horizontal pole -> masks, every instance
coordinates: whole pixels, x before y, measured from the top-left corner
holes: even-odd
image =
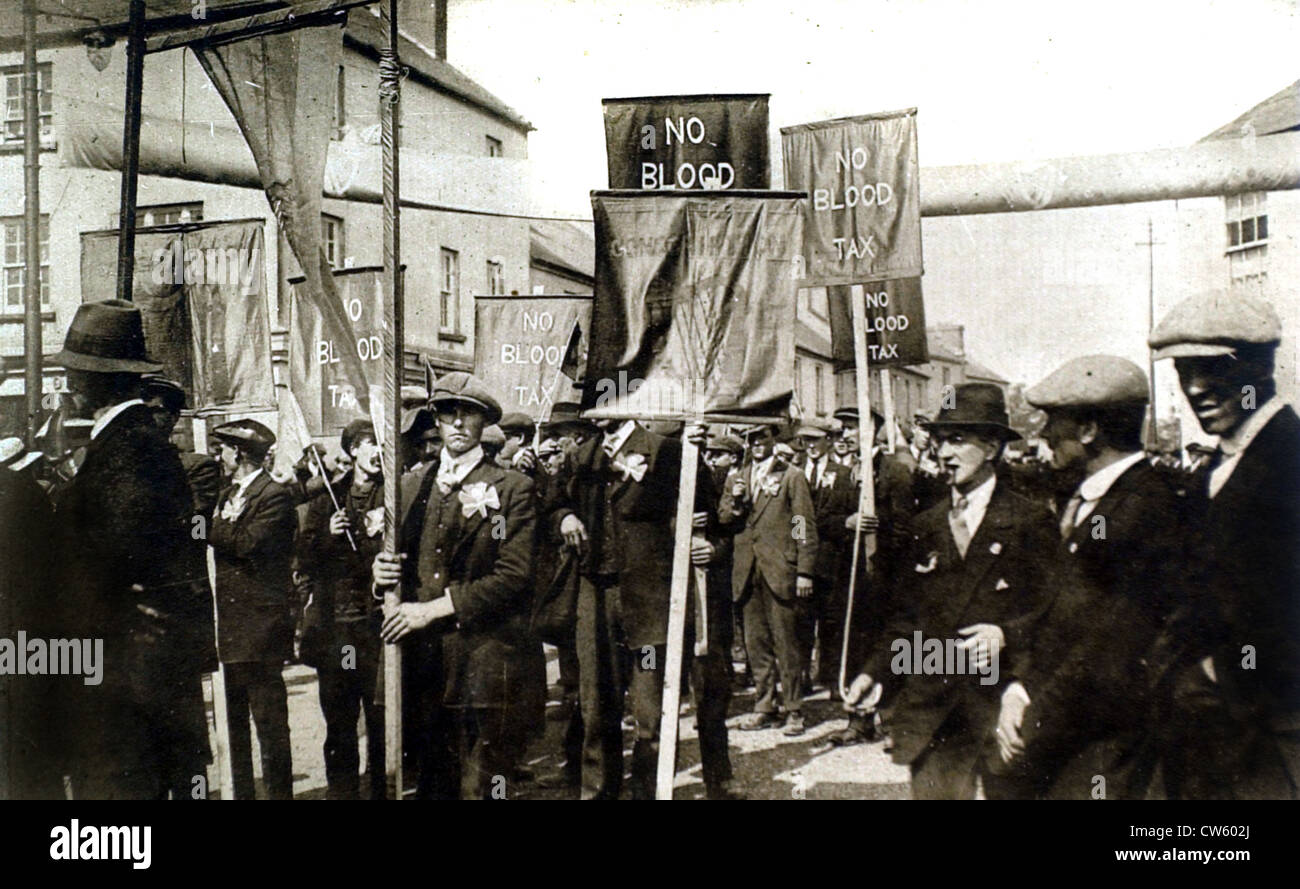
[[[1031,162],[922,168],[920,184],[923,216],[954,216],[1107,205],[1222,196],[1249,192],[1290,190],[1300,187],[1300,132],[1205,142],[1186,147],[1133,153],[1063,158]]]
[[[314,2],[300,3],[293,7],[258,13],[242,18],[159,34],[148,39],[146,46],[146,53],[160,52],[197,44],[217,45],[271,33],[279,33],[299,28],[326,25],[343,16],[349,8],[371,4],[375,0],[314,0]]]

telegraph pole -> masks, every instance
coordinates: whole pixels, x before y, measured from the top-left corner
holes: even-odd
[[[1148,448],[1154,452],[1157,448],[1159,440],[1158,433],[1157,391],[1154,360],[1149,349],[1148,354],[1149,392],[1149,403],[1150,421],[1148,427]],[[1148,319],[1148,336],[1154,328],[1154,247],[1165,244],[1153,238],[1153,221],[1149,216],[1148,223],[1148,236],[1145,242],[1136,242],[1136,246],[1144,246],[1148,247],[1149,270]]]

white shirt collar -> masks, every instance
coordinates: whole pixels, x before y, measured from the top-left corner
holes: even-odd
[[[238,496],[242,497],[253,480],[257,478],[263,471],[261,467],[244,477],[236,481],[235,484],[238,488]]]
[[[981,523],[991,499],[997,480],[996,474],[991,474],[988,479],[965,495],[967,506],[963,513],[969,534],[973,537]],[[961,495],[955,487],[950,489],[954,508]]]
[[[1130,468],[1143,460],[1145,455],[1143,451],[1136,451],[1121,459],[1112,463],[1088,476],[1080,485],[1077,492],[1085,501],[1093,502],[1097,501],[1106,494],[1111,486]]]
[[[826,469],[830,464],[830,451],[818,458],[809,457],[805,462],[805,475],[810,481],[813,477],[815,469],[819,470],[824,473]]]
[[[626,420],[616,431],[605,433],[603,447],[607,456],[613,457],[620,451],[636,427],[635,420]]]
[[[445,480],[449,479],[454,483],[460,483],[469,473],[485,457],[480,444],[458,456],[451,455],[444,445],[440,455],[438,477]]]
[[[1267,424],[1285,405],[1282,399],[1275,394],[1265,405],[1250,413],[1246,420],[1230,435],[1222,438],[1219,445],[1226,456],[1231,457],[1246,449]]]
[[[105,410],[95,422],[92,428],[90,438],[94,439],[121,413],[132,406],[145,404],[142,399],[136,398],[115,405]]]

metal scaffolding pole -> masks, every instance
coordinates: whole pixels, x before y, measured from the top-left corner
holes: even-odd
[[[39,189],[40,151],[39,113],[39,80],[36,53],[36,0],[24,0],[23,93],[25,204],[24,234],[25,238],[24,321],[25,387],[27,415],[26,427],[28,446],[34,448],[36,434],[39,427],[42,395],[42,339],[40,295],[40,212]]]
[[[117,298],[131,301],[134,273],[135,225],[139,164],[143,66],[145,51],[145,0],[131,0],[129,16],[130,32],[126,49],[127,70],[123,140],[121,194],[119,217],[120,233],[117,272]]]

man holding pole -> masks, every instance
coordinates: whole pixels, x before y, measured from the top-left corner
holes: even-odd
[[[400,527],[398,552],[377,554],[371,573],[376,596],[401,584],[402,602],[385,610],[380,637],[389,643],[403,642],[405,728],[418,772],[417,797],[427,799],[505,799],[511,792],[507,785],[526,739],[529,713],[523,682],[534,640],[529,630],[535,542],[535,500],[532,480],[519,473],[501,468],[487,460],[480,443],[484,428],[502,418],[500,405],[475,376],[455,371],[439,378],[431,398],[444,445],[437,459],[425,470]]]

